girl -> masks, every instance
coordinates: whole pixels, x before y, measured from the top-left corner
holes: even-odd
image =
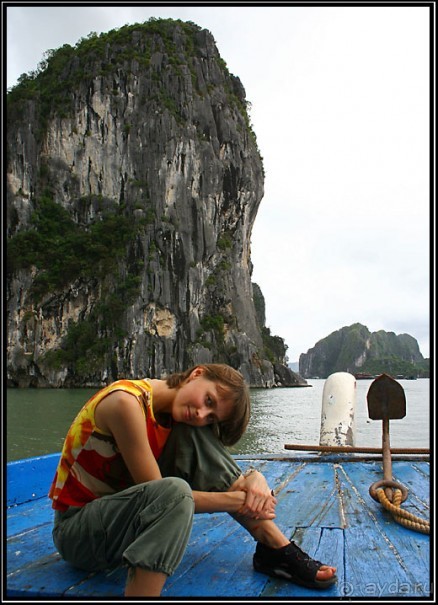
[[[185,551],[190,534],[194,512],[228,512],[246,528],[258,542],[253,564],[258,571],[310,586],[324,588],[336,581],[335,570],[311,559],[284,536],[274,523],[276,500],[262,475],[255,470],[243,474],[225,447],[238,441],[246,429],[250,414],[249,391],[240,373],[228,366],[220,364],[205,364],[164,379],[120,380],[99,391],[84,406],[69,429],[49,495],[55,512],[53,535],[55,545],[64,559],[77,567],[93,571],[124,564],[128,565],[128,579],[124,596],[159,596],[166,580],[176,569]]]

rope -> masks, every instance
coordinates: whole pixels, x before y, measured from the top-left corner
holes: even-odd
[[[426,534],[430,534],[430,522],[419,517],[401,508],[402,495],[402,491],[398,488],[393,491],[393,503],[390,502],[387,497],[383,488],[379,487],[376,491],[377,498],[384,508],[392,514],[395,521],[404,526],[415,531]]]

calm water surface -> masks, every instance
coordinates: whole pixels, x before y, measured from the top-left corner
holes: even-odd
[[[319,443],[321,405],[324,380],[307,380],[311,387],[270,389],[251,389],[252,415],[247,432],[236,446],[232,448],[232,453],[251,454],[285,453],[284,444],[314,445]],[[8,389],[6,412],[7,459],[12,460],[60,451],[66,433],[74,417],[85,402],[97,389]],[[429,413],[430,409],[429,379],[421,379],[412,381],[399,381],[405,390],[407,414],[404,419],[390,421],[390,438],[392,447],[430,447]],[[356,446],[381,447],[382,422],[369,420],[366,397],[371,381],[359,379],[356,383]]]
[[[239,443],[236,453],[248,454],[253,453],[285,453],[284,444],[319,445],[322,397],[325,380],[309,380],[311,387],[274,389],[270,390],[258,389],[252,390],[253,414],[247,431]],[[406,415],[404,419],[390,421],[390,442],[392,447],[419,447],[426,448],[430,447],[430,437],[429,418],[430,414],[429,379],[420,379],[415,381],[403,380],[399,381],[404,389],[406,398]],[[382,421],[370,420],[368,414],[367,393],[372,380],[357,380],[356,385],[356,402],[355,413],[356,435],[355,446],[381,447],[382,439]]]

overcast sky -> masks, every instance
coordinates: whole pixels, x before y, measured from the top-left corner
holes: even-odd
[[[18,3],[7,7],[7,86],[13,86],[21,74],[36,69],[46,50],[77,42],[92,31],[99,33],[156,17],[175,18],[193,22],[211,31],[229,71],[240,78],[251,106],[250,115],[265,168],[265,193],[254,226],[252,241],[253,280],[259,284],[265,296],[267,323],[272,333],[285,338],[290,362],[335,330],[359,321],[372,331],[383,330],[410,334],[418,340],[423,356],[429,357],[430,252],[429,133],[429,45],[429,7],[415,6],[286,6],[158,7],[142,4],[115,7],[106,2],[99,6],[22,6]]]

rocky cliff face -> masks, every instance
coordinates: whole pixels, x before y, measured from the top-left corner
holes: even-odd
[[[407,334],[396,335],[392,332],[379,331],[371,333],[366,326],[357,323],[334,332],[320,341],[305,354],[301,355],[299,361],[299,372],[304,378],[315,377],[325,378],[334,372],[345,371],[352,373],[368,372],[375,374],[385,372],[390,373],[406,372],[411,373],[415,365],[421,365],[424,361],[416,339]]]
[[[263,343],[254,308],[251,279],[251,231],[263,193],[263,165],[246,112],[245,92],[240,80],[229,73],[210,33],[191,23],[155,20],[141,25],[128,26],[101,36],[91,35],[73,48],[67,45],[50,53],[38,73],[21,78],[20,84],[8,94],[7,169],[8,195],[8,384],[23,386],[64,386],[99,385],[121,377],[161,376],[202,362],[221,361],[239,368],[252,386],[273,386],[274,366],[263,353]]]

